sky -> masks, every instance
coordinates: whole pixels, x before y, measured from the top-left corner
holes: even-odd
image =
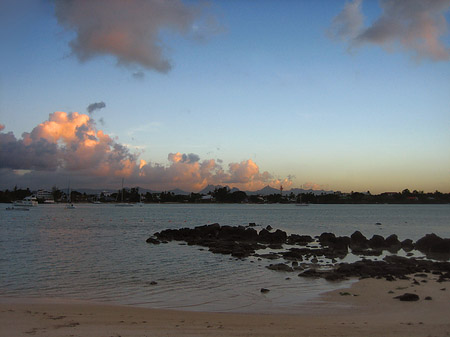
[[[2,46],[0,76],[0,188],[67,188],[69,181],[72,188],[120,188],[122,177],[127,185],[156,190],[180,189],[196,192],[210,184],[257,190],[267,185],[274,187],[372,192],[411,190],[450,192],[450,0],[353,0],[348,1],[240,0],[207,1],[181,0],[1,0],[0,5],[0,41]]]

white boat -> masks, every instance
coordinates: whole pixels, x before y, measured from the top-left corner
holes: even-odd
[[[16,207],[34,207],[38,205],[38,202],[35,196],[28,196],[21,200],[15,201],[13,205]]]
[[[69,180],[68,191],[68,203],[65,207],[65,209],[75,209],[76,207],[74,205],[71,201],[71,195],[70,186],[70,182]]]

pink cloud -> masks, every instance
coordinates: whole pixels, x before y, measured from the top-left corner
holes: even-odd
[[[16,139],[12,133],[0,133],[0,159],[2,163],[0,168],[15,170],[31,170],[28,176],[37,175],[32,171],[40,171],[40,178],[46,172],[52,172],[51,178],[55,178],[58,173],[70,176],[73,182],[77,176],[80,180],[87,181],[90,177],[94,183],[99,185],[125,177],[128,183],[158,190],[167,190],[179,188],[189,191],[198,191],[210,184],[217,185],[228,185],[244,190],[256,190],[268,185],[278,188],[281,184],[288,189],[292,184],[290,178],[282,179],[277,179],[267,172],[261,172],[257,164],[250,159],[239,162],[230,163],[225,170],[222,162],[211,159],[201,160],[199,156],[193,153],[185,154],[179,152],[168,154],[168,164],[153,163],[139,158],[137,154],[130,152],[128,148],[114,140],[102,130],[98,130],[95,123],[88,114],[75,113],[68,113],[59,111],[49,115],[48,120],[38,125],[29,133],[24,133],[22,139]]]
[[[73,53],[81,62],[102,55],[111,55],[117,59],[118,64],[131,64],[162,72],[170,71],[171,65],[165,54],[165,49],[159,33],[164,30],[170,30],[183,36],[196,35],[209,30],[207,23],[212,20],[205,20],[204,10],[198,6],[188,5],[179,0],[94,0],[57,0],[55,4],[55,14],[59,24],[76,34],[70,43],[70,47]]]

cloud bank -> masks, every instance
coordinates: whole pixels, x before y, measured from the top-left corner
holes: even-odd
[[[450,48],[441,40],[448,33],[447,21],[445,15],[450,9],[450,0],[379,0],[382,13],[371,25],[363,27],[364,16],[362,12],[362,0],[355,0],[345,4],[344,8],[334,19],[330,28],[331,36],[348,42],[350,50],[366,44],[372,44],[380,46],[388,50],[402,49],[413,53],[414,57],[421,59],[429,59],[435,61],[448,61],[450,57]]]
[[[267,172],[261,172],[257,164],[251,160],[231,163],[225,168],[220,160],[209,159],[203,160],[195,153],[184,154],[179,152],[168,154],[168,164],[152,163],[144,160],[101,130],[97,129],[95,121],[88,115],[75,112],[69,113],[59,111],[49,115],[48,120],[38,125],[30,132],[23,133],[20,139],[16,138],[12,132],[0,132],[0,186],[9,186],[10,182],[27,184],[38,182],[47,188],[56,184],[66,183],[69,176],[73,184],[79,183],[83,187],[104,187],[113,188],[117,187],[122,177],[126,178],[127,184],[157,190],[167,190],[179,188],[189,191],[199,191],[209,184],[218,185],[228,185],[244,190],[256,190],[268,185],[278,188],[282,184],[286,189],[293,185],[289,177],[280,181]],[[5,130],[3,125],[0,130]]]
[[[83,62],[100,55],[111,55],[115,57],[119,65],[137,65],[147,69],[165,73],[171,69],[171,64],[165,53],[165,48],[161,38],[161,32],[170,31],[186,36],[194,36],[202,22],[210,22],[204,20],[205,12],[198,6],[188,5],[179,0],[60,0],[55,2],[55,14],[59,24],[68,30],[75,33],[75,37],[69,44],[72,52],[79,60]],[[207,31],[206,27],[202,32]]]

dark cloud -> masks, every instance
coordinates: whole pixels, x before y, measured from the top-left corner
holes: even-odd
[[[361,6],[362,0],[356,0],[346,4],[344,8],[334,19],[330,30],[332,36],[348,41],[350,48],[355,48],[367,43],[378,45],[388,50],[394,50],[399,47],[407,51],[413,52],[414,56],[418,58],[426,58],[436,61],[450,61],[450,47],[441,40],[448,32],[447,21],[445,15],[450,9],[450,0],[380,0],[381,14],[369,27],[362,26],[363,17]]]
[[[12,132],[7,133],[0,133],[0,168],[44,170],[54,170],[59,166],[58,157],[58,149],[56,145],[51,143],[44,139],[38,139],[37,141],[27,145],[23,139],[16,139]]]
[[[200,158],[198,155],[191,153],[187,154],[183,154],[182,158],[182,162],[191,163],[199,162]]]
[[[75,37],[70,43],[70,47],[73,53],[81,62],[100,55],[112,55],[116,57],[118,64],[140,66],[163,73],[167,72],[171,69],[171,65],[165,54],[165,49],[160,37],[160,31],[165,30],[170,30],[186,36],[190,35],[195,37],[200,30],[204,34],[203,30],[198,28],[202,23],[210,21],[203,19],[205,13],[202,7],[184,4],[181,0],[91,0],[56,0],[55,5],[55,14],[60,25],[75,33]]]
[[[88,113],[91,114],[95,111],[98,110],[102,109],[106,107],[106,104],[102,101],[100,102],[98,102],[90,104],[87,108]]]

